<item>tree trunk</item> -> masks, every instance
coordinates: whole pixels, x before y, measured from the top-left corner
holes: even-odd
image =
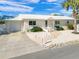
[[[77,32],[77,22],[76,18],[77,14],[76,12],[73,12],[73,17],[75,18],[74,21],[74,32]]]
[[[74,23],[74,32],[77,32],[77,22],[75,18]]]

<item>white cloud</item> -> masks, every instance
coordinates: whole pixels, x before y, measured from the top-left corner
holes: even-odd
[[[41,0],[24,0],[24,2],[33,3],[37,3]]]
[[[56,13],[51,13],[51,15],[57,14],[60,15],[60,13],[58,13],[54,12]]]
[[[64,9],[63,9],[59,11],[61,12],[60,13],[69,15],[72,14],[72,9],[68,10],[68,11]]]
[[[56,0],[46,0],[49,2],[54,2],[58,0]]]
[[[49,8],[45,10],[51,11],[55,10],[57,10],[53,8]]]
[[[7,4],[11,6],[24,8],[32,8],[32,7],[21,5],[20,3],[16,2],[4,1],[0,1],[0,4]]]
[[[61,6],[61,4],[59,3],[52,3],[59,6]]]
[[[0,0],[1,1],[6,1],[4,0]]]
[[[50,11],[54,9],[46,9]]]
[[[9,11],[20,12],[27,12],[28,11],[29,13],[29,10],[24,9],[20,8],[10,7],[7,6],[7,7],[0,6],[0,11]]]
[[[0,4],[6,4],[10,6],[4,6],[6,7],[0,6],[0,10],[7,11],[9,10],[10,11],[14,11],[25,12],[25,11],[28,12],[32,11],[34,9],[32,7],[28,6],[21,5],[20,3],[7,1],[0,1]],[[5,10],[5,9],[6,9],[7,10]]]

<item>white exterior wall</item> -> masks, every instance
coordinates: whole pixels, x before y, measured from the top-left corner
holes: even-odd
[[[62,26],[67,26],[67,20],[62,21],[61,19],[60,24]],[[70,20],[69,23],[72,24],[75,22],[72,20]]]
[[[36,21],[36,25],[34,26],[45,27],[45,21],[43,20],[24,20],[25,25],[24,26],[25,29],[29,29],[33,27],[32,25],[29,25],[29,21]]]
[[[68,25],[67,20],[63,20],[65,21],[61,20],[60,23],[61,26],[65,29],[67,29],[67,23]],[[70,24],[74,24],[74,21],[72,20],[69,21]]]
[[[36,26],[43,27],[45,28],[45,20],[37,20],[36,22]]]
[[[23,21],[25,22],[25,29],[29,29],[33,27],[33,26],[29,25],[29,21],[36,21],[36,25],[35,26],[40,26],[38,27],[46,28],[45,25],[45,20],[27,20]],[[55,20],[47,20],[48,22],[48,27],[52,28],[54,31],[55,25]],[[60,25],[64,27],[67,27],[67,20],[60,20]],[[70,20],[69,23],[73,24],[74,23],[73,20]]]
[[[6,21],[6,25],[4,26],[3,27],[6,27],[7,31],[10,32],[19,31],[23,30],[24,31],[33,27],[34,26],[31,26],[29,25],[29,21],[36,21],[36,25],[35,26],[38,26],[46,29],[45,24],[45,20],[30,20],[24,19],[26,20],[18,21],[13,21],[15,20],[11,21]],[[48,24],[47,22],[48,26],[46,27],[51,27],[53,30],[55,27],[55,20],[47,20]],[[60,20],[60,25],[64,27],[65,26],[67,25],[67,20]],[[71,23],[73,23],[73,21],[68,21]],[[2,27],[1,27],[1,28],[2,28]]]
[[[44,30],[47,29],[48,30],[49,29],[54,30],[54,21],[51,20],[47,20],[47,27],[46,26],[45,22],[46,20],[33,20],[35,19],[31,20],[30,19],[28,20],[24,20],[24,25],[25,23],[24,27],[24,30],[29,29],[30,29],[35,26],[37,26],[43,28]],[[36,25],[29,25],[29,21],[36,21]]]
[[[48,20],[48,27],[54,28],[54,21],[52,20]]]
[[[29,29],[29,21],[27,20],[23,20],[22,31],[24,31],[28,29]]]

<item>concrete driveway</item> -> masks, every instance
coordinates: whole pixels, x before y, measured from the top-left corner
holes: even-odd
[[[73,46],[68,46],[61,48],[51,49],[53,48],[45,50],[39,52],[28,54],[21,56],[13,58],[10,59],[79,59],[79,46],[75,45]]]
[[[28,36],[24,33],[16,32],[18,33],[7,34],[9,35],[4,35],[0,36],[0,59],[8,59],[9,58],[18,56],[23,55],[30,53],[31,53],[45,49],[39,45],[28,38]]]

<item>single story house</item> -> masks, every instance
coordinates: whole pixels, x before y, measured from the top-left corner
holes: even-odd
[[[24,31],[31,28],[35,26],[38,26],[44,29],[44,30],[48,30],[50,28],[53,30],[55,30],[55,26],[58,25],[63,26],[65,28],[66,27],[68,23],[72,23],[73,25],[74,21],[74,18],[66,16],[60,16],[46,15],[41,15],[27,14],[20,14],[20,15],[12,19],[6,19],[5,21],[5,25],[4,23],[2,27],[5,29],[5,30],[9,32],[18,31],[22,31],[23,30]],[[0,26],[0,28],[1,28],[1,27]]]

